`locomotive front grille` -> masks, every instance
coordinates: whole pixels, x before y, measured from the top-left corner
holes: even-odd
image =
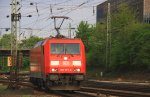
[[[54,74],[50,75],[49,76],[49,80],[54,81],[55,81],[59,79],[58,75],[52,75]]]
[[[80,74],[73,75],[69,74],[60,74],[62,75],[58,74],[60,75],[56,74],[49,74],[49,80],[52,81],[61,81],[65,80],[74,81],[72,80],[80,81],[84,80],[84,75]]]
[[[78,81],[84,80],[84,75],[75,75],[75,80],[80,80]]]

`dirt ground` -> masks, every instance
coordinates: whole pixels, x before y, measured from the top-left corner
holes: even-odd
[[[33,88],[25,87],[20,87],[20,89],[15,90],[11,90],[7,89],[7,85],[0,84],[0,97],[62,97],[52,93],[46,93],[43,91],[39,91],[31,89]]]

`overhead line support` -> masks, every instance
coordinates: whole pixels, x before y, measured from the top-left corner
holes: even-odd
[[[17,41],[17,34],[18,28],[17,30],[18,26],[18,21],[20,21],[21,17],[21,13],[18,13],[17,6],[18,4],[19,6],[19,2],[16,1],[18,0],[12,0],[11,7],[11,53],[12,63],[10,67],[10,75],[9,80],[10,82],[8,86],[9,89],[13,89],[18,87],[17,82],[18,84],[19,79],[18,78],[19,67],[17,59],[18,59],[17,56],[18,58],[17,53],[18,46]]]

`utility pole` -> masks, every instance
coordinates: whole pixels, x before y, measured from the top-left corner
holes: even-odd
[[[110,7],[110,3],[108,3],[108,7],[107,16],[107,32],[106,36],[107,34],[106,39],[106,64],[108,70],[109,68],[109,67],[111,64],[111,18]]]
[[[18,13],[19,9],[17,9],[17,5],[19,5],[19,1],[18,3],[17,0],[12,0],[11,7],[11,49],[12,65],[10,67],[10,79],[9,77],[10,82],[8,86],[8,89],[14,89],[15,87],[15,90],[18,86],[17,84],[19,80],[18,77],[19,68],[17,58],[17,47],[18,49],[17,42],[17,33],[18,29],[17,31],[18,24],[18,20],[19,22],[21,18],[21,15],[22,14]]]

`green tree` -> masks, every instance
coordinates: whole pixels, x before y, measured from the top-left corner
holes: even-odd
[[[11,48],[11,40],[10,42],[11,38],[11,34],[5,34],[1,37],[0,42],[0,48],[9,49]]]
[[[33,47],[36,43],[43,40],[43,38],[40,38],[36,36],[33,36],[29,38],[21,41],[23,42],[19,44],[20,48],[23,49],[29,49]],[[29,68],[29,58],[28,57],[24,57],[23,60],[23,69],[28,70]]]
[[[17,45],[20,47],[22,48],[20,49],[25,49],[25,48],[29,49],[33,47],[36,43],[44,39],[34,36],[29,38],[21,41],[23,42]],[[0,40],[0,48],[9,49],[11,49],[11,40],[10,42],[11,38],[11,34],[4,34]],[[0,67],[2,67],[2,70],[7,71],[8,71],[9,67],[8,69],[7,62],[7,57],[1,57],[0,63],[4,65]],[[23,69],[28,69],[29,67],[29,58],[28,57],[24,57],[23,60]]]
[[[137,23],[137,21],[134,14],[132,13],[135,13],[131,10],[130,9],[128,5],[126,4],[121,4],[119,7],[118,11],[112,15],[112,48],[111,53],[112,61],[111,66],[112,68],[116,68],[118,70],[126,70],[130,69],[128,67],[130,63],[129,56],[130,56],[129,51],[130,48],[129,48],[127,44],[130,42],[130,36],[132,32],[130,28],[131,28],[131,25],[133,25]]]
[[[143,70],[147,69],[147,71],[150,67],[150,52],[149,54],[150,50],[150,25],[148,24],[134,24],[136,25],[132,25],[129,29],[133,32],[129,35],[129,40],[128,44],[127,44],[130,49],[129,50],[130,57],[129,58],[130,66],[134,68]]]
[[[89,41],[89,53],[87,53],[87,61],[89,62],[86,62],[95,66],[97,66],[103,69],[105,68],[105,50],[106,44],[105,46],[106,42],[106,32],[105,34],[106,30],[106,25],[104,24],[98,23],[96,26],[96,28],[95,26],[92,32],[94,32],[90,34]]]
[[[90,27],[90,26],[87,22],[83,21],[81,21],[77,28],[76,35],[77,38],[81,38],[85,46],[87,52],[89,50],[88,47],[89,47],[89,43],[88,42],[90,34],[92,31],[92,27]]]
[[[150,44],[148,40],[149,40],[150,29],[149,28],[150,26],[142,23],[139,23],[135,17],[134,13],[126,4],[121,4],[117,13],[113,14],[112,19],[112,66],[110,67],[117,69],[115,70],[124,71],[143,70],[148,68],[146,67],[149,67],[150,61],[148,60],[150,55],[149,53],[148,53],[150,49],[149,48]]]
[[[38,42],[44,39],[42,38],[40,38],[36,36],[33,36],[29,38],[21,41],[23,42],[21,44],[20,42],[20,47],[23,48],[31,48]]]

